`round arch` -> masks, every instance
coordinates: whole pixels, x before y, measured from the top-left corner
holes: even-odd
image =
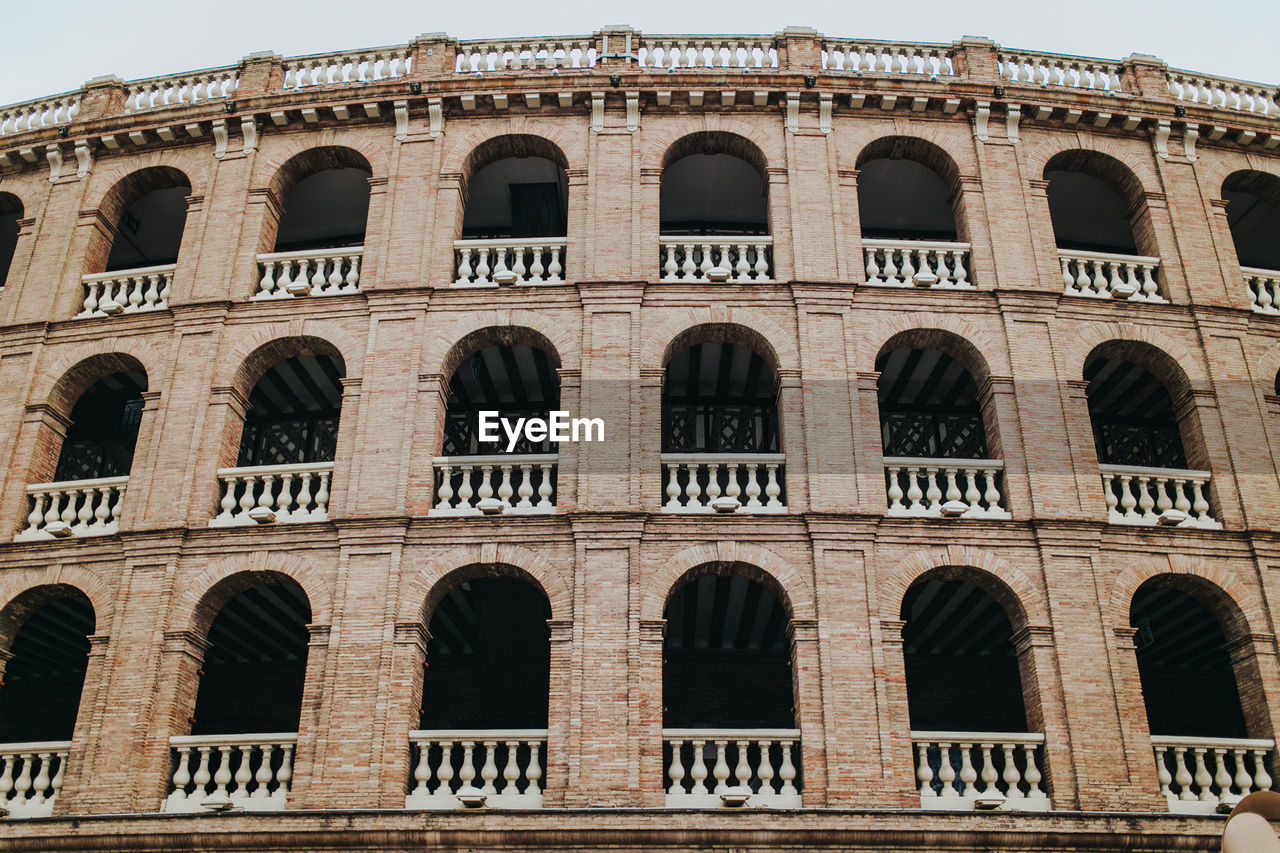
[[[795,345],[794,334],[768,316],[753,310],[728,306],[709,306],[689,309],[670,316],[647,333],[641,352],[641,366],[660,370],[677,351],[694,343],[716,340],[738,343],[754,350],[765,359],[775,371],[800,370],[799,352]]]
[[[423,373],[439,373],[446,381],[471,350],[481,343],[522,343],[542,348],[558,358],[563,369],[577,369],[580,363],[580,349],[578,340],[571,328],[547,315],[523,309],[503,309],[469,313],[440,328],[425,342],[421,363]],[[504,341],[500,336],[509,334],[515,336]],[[494,338],[486,339],[486,334],[494,334]]]
[[[175,602],[169,621],[171,630],[186,630],[200,637],[206,636],[218,612],[237,594],[260,584],[291,584],[297,587],[308,601],[311,611],[311,624],[328,625],[332,619],[332,602],[329,592],[329,580],[310,564],[291,554],[267,551],[235,556],[216,561],[182,585],[184,590]]]
[[[1048,626],[1050,622],[1044,600],[1036,586],[1024,572],[992,552],[968,546],[951,545],[915,551],[902,560],[881,585],[880,620],[898,620],[902,602],[911,586],[924,575],[941,569],[964,573],[965,577],[993,597],[1005,609],[1016,631],[1025,626]]]
[[[687,581],[703,574],[716,571],[717,566],[735,566],[746,573],[746,577],[761,583],[775,594],[792,620],[817,618],[811,587],[801,574],[775,552],[760,546],[731,541],[720,540],[696,545],[683,549],[665,561],[645,583],[641,604],[641,620],[662,620],[666,605],[672,594]]]
[[[506,543],[491,543],[464,545],[434,557],[409,577],[402,588],[396,621],[427,623],[436,604],[454,585],[472,577],[484,576],[489,567],[506,567],[507,576],[517,577],[535,585],[548,600],[553,620],[570,619],[572,601],[569,586],[562,573],[540,554],[523,546]],[[468,576],[470,570],[476,574]]]

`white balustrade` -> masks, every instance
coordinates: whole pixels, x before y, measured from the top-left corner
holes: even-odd
[[[1278,88],[1274,86],[1204,75],[1178,70],[1169,70],[1168,75],[1168,91],[1175,99],[1212,108],[1232,110],[1269,118],[1280,116],[1280,107],[1277,103]]]
[[[875,41],[855,41],[840,39],[825,39],[822,48],[821,67],[828,71],[846,71],[859,74],[872,73],[934,77],[954,75],[953,57],[954,49],[951,45],[902,43]]]
[[[664,512],[687,513],[785,513],[787,509],[782,497],[785,480],[785,454],[717,453],[663,453],[661,457],[663,470]]]
[[[680,808],[716,808],[730,806],[781,808],[799,808],[801,804],[799,773],[801,762],[799,731],[794,729],[663,729],[666,806]]]
[[[435,516],[458,516],[507,513],[512,514],[553,513],[556,508],[556,481],[558,454],[542,454],[436,457],[433,461],[435,472],[435,503],[429,514]]]
[[[1202,471],[1113,465],[1100,465],[1101,475],[1109,522],[1118,524],[1175,526],[1220,529],[1222,525],[1214,516],[1209,501],[1211,473]]]
[[[348,295],[359,293],[360,269],[363,258],[363,246],[263,254],[257,256],[259,278],[254,300],[275,299],[308,296]]]
[[[637,67],[648,69],[778,69],[778,51],[773,37],[656,35],[638,37],[636,44]]]
[[[529,283],[563,283],[566,238],[519,238],[484,240],[458,240],[454,242],[455,256],[455,285],[495,286],[502,284]]]
[[[412,52],[408,46],[389,47],[287,58],[282,63],[285,73],[283,84],[284,90],[294,90],[307,87],[349,84],[366,84],[404,77],[412,71]]]
[[[239,69],[234,67],[229,67],[129,82],[125,84],[125,112],[139,112],[159,108],[185,106],[200,102],[233,97],[239,87]]]
[[[33,742],[0,744],[0,807],[7,809],[9,818],[49,817],[62,788],[70,745],[68,741],[52,742]]]
[[[1050,799],[1043,784],[1044,774],[1040,752],[1045,735],[1034,733],[965,732],[935,732],[913,731],[911,735],[915,757],[915,767],[922,808],[937,810],[973,810],[981,803],[983,807],[1012,811],[1046,811],[1050,809]]]
[[[0,108],[0,138],[36,130],[69,124],[78,114],[80,107],[80,93],[77,92],[29,101]]]
[[[1116,93],[1122,92],[1121,78],[1122,65],[1115,61],[1030,52],[999,52],[998,57],[1000,79],[1013,83],[1043,87],[1064,87]]]
[[[217,475],[220,485],[219,513],[210,521],[210,527],[234,526],[278,522],[310,522],[326,520],[330,491],[330,480],[334,466],[334,462],[312,462],[308,463],[219,469]]]
[[[31,506],[24,529],[15,536],[14,541],[34,541],[73,536],[109,535],[117,532],[129,477],[114,477],[29,485],[26,490]]]
[[[1157,275],[1161,259],[1154,257],[1059,250],[1061,273],[1065,295],[1123,299],[1159,303],[1167,301],[1160,292]]]
[[[659,265],[662,281],[704,281],[742,283],[772,281],[772,238],[755,236],[741,237],[713,237],[703,238],[685,236],[681,237],[660,237],[660,252]]]
[[[1188,814],[1213,814],[1220,802],[1233,805],[1250,792],[1272,790],[1273,780],[1266,765],[1273,760],[1274,741],[1258,739],[1188,738],[1183,737],[1151,736],[1158,779],[1170,812]]]
[[[409,733],[412,767],[405,804],[407,809],[454,809],[483,805],[489,808],[533,809],[542,807],[542,784],[546,763],[547,729],[458,730],[414,731]]]
[[[863,239],[867,284],[889,286],[970,289],[975,288],[969,272],[970,243],[933,242],[908,240],[875,240]]]
[[[81,310],[75,318],[102,317],[167,308],[176,266],[171,264],[88,275],[82,278],[82,284],[85,294]]]
[[[1274,270],[1242,267],[1241,269],[1250,301],[1250,307],[1255,313],[1280,314],[1280,271]]]
[[[935,458],[886,457],[884,461],[888,506],[887,514],[891,516],[924,517],[951,517],[1005,519],[1012,517],[1003,504],[1004,499],[1001,490],[1002,460],[982,460]]]
[[[595,67],[600,53],[594,35],[543,39],[523,39],[496,41],[463,41],[458,43],[454,70],[458,73],[482,74],[486,72],[515,71],[526,69],[582,69]]]
[[[293,774],[294,751],[297,737],[295,733],[270,733],[209,736],[182,736],[170,738],[174,770],[170,782],[170,792],[162,805],[162,811],[172,813],[194,813],[234,808],[250,811],[272,811],[286,808]]]

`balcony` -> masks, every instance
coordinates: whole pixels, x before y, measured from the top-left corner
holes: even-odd
[[[174,274],[176,268],[174,264],[114,271],[84,276],[82,280],[85,295],[82,311],[76,315],[76,319],[112,316],[167,308]]]
[[[788,510],[782,498],[785,479],[785,455],[780,453],[662,453],[664,500],[662,512],[679,513],[784,513]]]
[[[1102,464],[1100,467],[1109,523],[1148,526],[1170,526],[1221,529],[1222,525],[1213,515],[1207,496],[1211,477],[1210,472],[1188,470]]]
[[[887,515],[908,517],[1008,519],[1012,516],[1003,505],[1004,498],[1000,488],[1003,466],[1002,460],[978,460],[898,457],[885,457],[885,466],[888,506]]]
[[[1151,740],[1162,794],[1167,798],[1169,812],[1183,814],[1214,814],[1221,803],[1231,807],[1250,792],[1271,790],[1272,780],[1266,765],[1269,760],[1273,760],[1274,740],[1152,736]]]
[[[563,236],[542,238],[468,239],[454,241],[456,268],[454,286],[492,286],[516,284],[564,284],[563,272],[566,240]]]
[[[300,464],[259,466],[221,469],[216,473],[221,487],[220,513],[208,523],[210,527],[238,526],[269,523],[310,522],[326,520],[334,462],[310,462]]]
[[[863,245],[866,262],[866,276],[868,285],[949,289],[973,289],[974,285],[969,276],[970,248],[969,243],[863,239]]]
[[[558,453],[541,454],[437,457],[433,460],[436,471],[436,501],[429,514],[433,516],[473,516],[477,515],[553,513],[556,508],[555,480],[557,475]]]
[[[286,808],[292,777],[292,764],[297,735],[293,733],[245,734],[194,737],[190,736],[170,737],[170,744],[176,768],[171,779],[171,790],[162,805],[162,811],[169,813],[190,813],[227,811],[233,809],[248,811],[273,811]]]
[[[413,756],[412,780],[405,802],[405,809],[456,809],[481,806],[504,809],[536,809],[542,806],[542,780],[546,758],[547,729],[480,730],[410,731],[409,740]]]
[[[1060,251],[1059,256],[1065,295],[1117,299],[1139,302],[1162,303],[1167,301],[1161,294],[1156,278],[1160,260],[1156,257],[1090,252]]]
[[[1048,811],[1051,807],[1049,796],[1040,785],[1044,777],[1039,753],[1044,743],[1044,734],[977,732],[935,732],[913,731],[911,735],[916,757],[916,777],[920,784],[921,809],[952,810],[998,809],[1008,811]]]
[[[117,532],[124,496],[128,484],[129,476],[121,476],[30,485],[26,491],[33,504],[23,530],[15,537],[15,541],[38,541],[58,538],[109,535]]]
[[[69,741],[0,744],[0,817],[16,818],[51,817],[56,799],[61,791],[70,745]]]
[[[1280,313],[1280,271],[1242,266],[1241,271],[1249,297],[1251,309],[1256,313],[1276,315]]]
[[[766,236],[696,238],[692,237],[665,237],[660,237],[660,258],[661,282],[709,281],[716,283],[764,283],[772,281],[772,238]]]
[[[257,261],[260,274],[257,291],[251,299],[260,300],[312,296],[347,295],[359,293],[360,267],[363,256],[363,245],[333,249],[281,252],[257,255]]]
[[[717,808],[726,807],[801,808],[800,786],[797,782],[800,763],[800,732],[794,729],[663,729],[664,763],[667,777],[666,806],[674,808]]]

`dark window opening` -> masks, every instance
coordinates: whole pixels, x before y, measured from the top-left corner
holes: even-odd
[[[765,235],[769,234],[768,221],[767,186],[762,174],[747,161],[729,154],[695,153],[676,160],[664,169],[660,188],[660,232],[665,235]]]
[[[442,456],[490,455],[506,453],[509,440],[500,426],[497,431],[498,441],[481,442],[479,428],[479,411],[495,411],[512,422],[518,418],[548,418],[550,412],[560,408],[559,362],[554,356],[539,348],[521,344],[484,346],[464,360],[449,380],[450,395],[447,402]],[[552,453],[555,448],[549,439],[531,443],[522,433],[512,454]]]
[[[334,461],[342,392],[341,381],[346,373],[340,359],[321,354],[291,357],[276,364],[259,379],[250,396],[251,407],[246,416],[237,463],[241,467]]]
[[[14,196],[0,193],[0,286],[4,286],[7,282],[8,274],[15,256],[17,242],[20,228],[19,223],[23,216],[23,207]]]
[[[132,269],[173,264],[178,258],[187,212],[187,198],[191,193],[190,186],[183,184],[149,191],[126,207],[116,225],[116,231],[106,266],[106,271]]]
[[[1138,253],[1131,223],[1127,212],[1128,206],[1118,193],[1102,180],[1084,172],[1048,171],[1045,176],[1048,181],[1048,202],[1057,245],[1061,249],[1082,251],[1133,255]]]
[[[100,380],[81,395],[70,413],[70,424],[64,439],[54,477],[54,482],[62,482],[129,475],[139,429],[144,402],[141,396],[146,387],[146,377],[141,371],[114,373]]]
[[[283,201],[283,212],[277,232],[274,252],[284,252],[357,246],[364,243],[370,192],[370,171],[362,168],[348,167],[327,169],[311,174],[296,183]]]
[[[1095,443],[1100,463],[1107,464],[1177,469],[1186,469],[1188,463],[1169,391],[1153,374],[1135,363],[1119,359],[1099,357],[1090,361],[1085,367],[1085,378],[1089,384],[1086,391]]]
[[[12,656],[5,667],[0,692],[0,743],[13,743],[70,740],[73,736],[90,648],[88,638],[95,630],[95,616],[92,606],[81,593],[54,599],[34,611],[19,629],[9,650]]]
[[[988,449],[976,385],[970,373],[959,361],[944,353],[932,349],[899,347],[883,354],[877,359],[879,404],[883,450],[886,457],[988,459]]]
[[[462,239],[494,239],[512,237],[564,237],[566,233],[568,190],[567,177],[563,168],[550,159],[533,156],[503,158],[487,165],[476,172],[468,182],[462,234]]]
[[[677,353],[667,364],[663,395],[663,452],[721,453],[745,452],[778,453],[780,448],[775,373],[760,355],[745,347],[729,343],[705,343],[694,345]]]
[[[953,210],[949,200],[950,192],[942,177],[928,167],[913,160],[883,158],[869,161],[858,168],[858,202],[862,237],[874,239],[909,239],[956,242],[957,236]]]
[[[1223,186],[1223,198],[1227,200],[1227,218],[1240,266],[1280,271],[1280,178],[1268,174],[1255,172],[1234,173]]]

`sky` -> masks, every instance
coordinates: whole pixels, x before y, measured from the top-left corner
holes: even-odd
[[[1089,0],[997,2],[974,0],[893,0],[874,4],[847,0],[794,5],[776,0],[703,1],[647,0],[633,4],[578,0],[456,2],[327,0],[220,0],[212,4],[153,0],[104,4],[97,0],[66,0],[58,3],[0,0],[0,105],[73,90],[92,77],[111,74],[132,79],[233,64],[251,52],[268,50],[287,56],[405,43],[423,32],[444,32],[461,39],[585,34],[610,24],[627,24],[648,33],[774,33],[788,26],[810,26],[829,36],[948,43],[967,35],[988,36],[1005,47],[1112,58],[1138,53],[1157,55],[1173,67],[1267,83],[1280,83],[1276,44],[1280,23],[1280,0]]]

